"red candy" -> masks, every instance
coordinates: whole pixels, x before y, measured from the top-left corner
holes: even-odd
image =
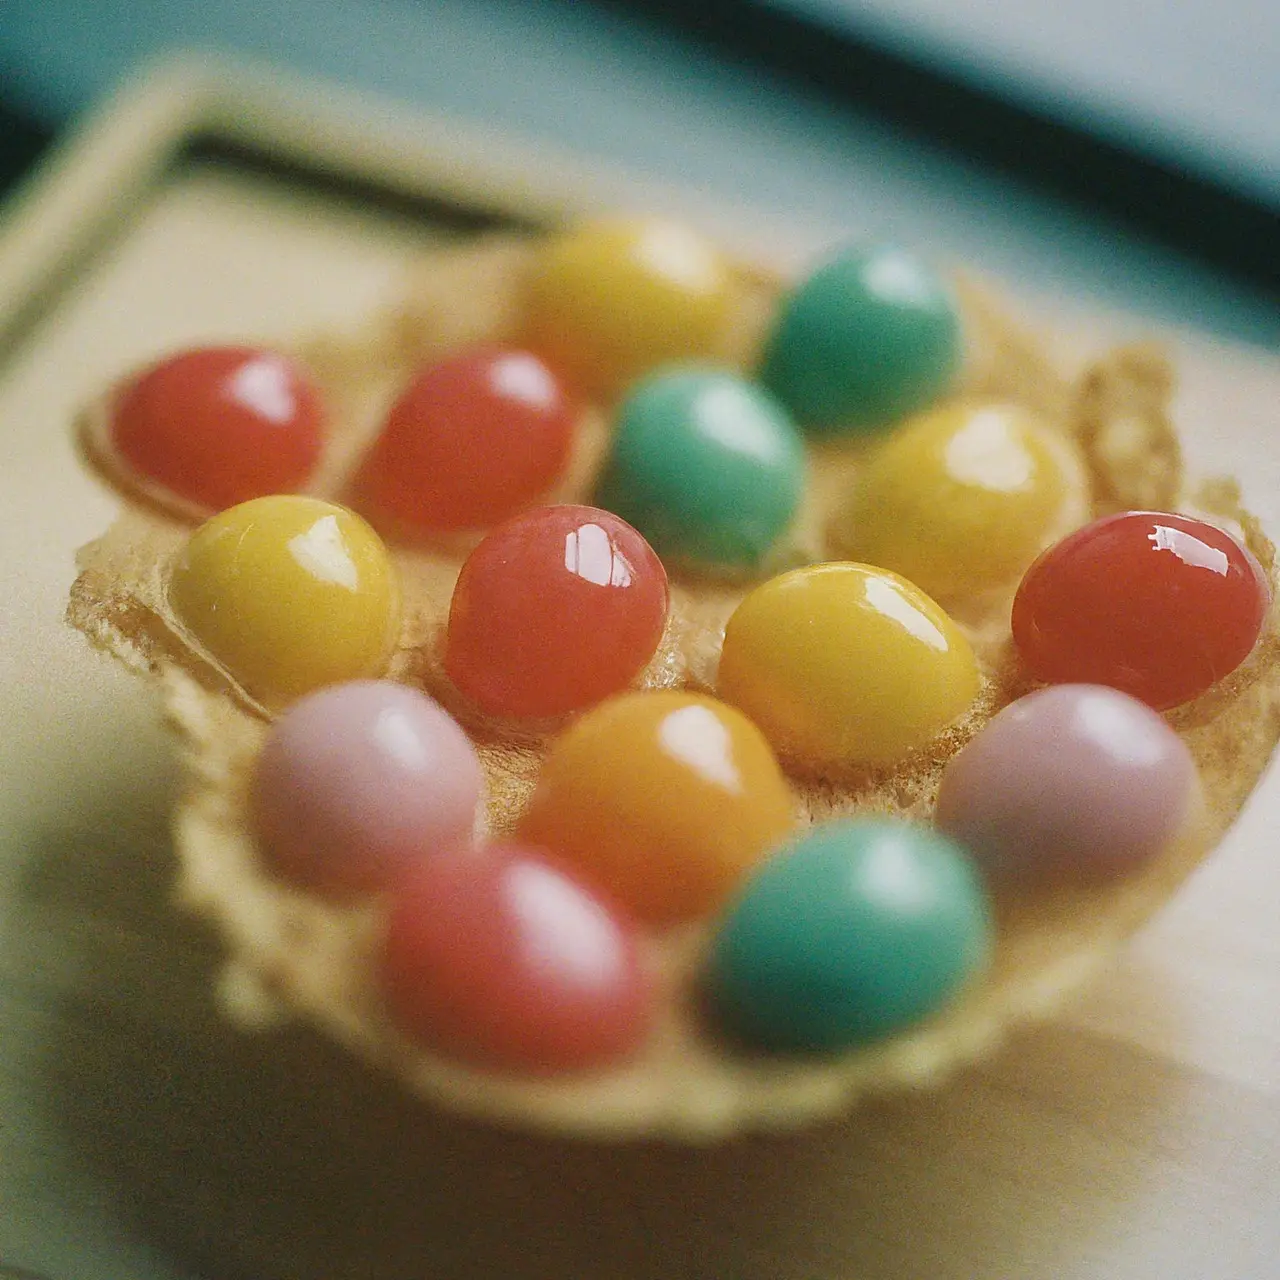
[[[464,563],[453,593],[445,651],[445,669],[456,687],[482,710],[500,716],[537,717],[560,714],[595,703],[629,685],[651,658],[663,634],[668,604],[667,578],[663,565],[643,537],[621,518],[590,506],[562,505],[533,509],[498,526],[480,543]]]
[[[428,859],[394,892],[382,958],[381,983],[393,1017],[408,1036],[464,1061],[493,1068],[539,1072],[582,1069],[614,1061],[636,1049],[648,1031],[653,991],[638,955],[636,927],[536,851],[510,843],[481,850],[451,849]]]
[[[1103,518],[1073,533],[1043,554],[1027,571],[1011,610],[1013,637],[1024,665],[1035,678],[1053,683],[1096,683],[1118,688],[1162,711],[1202,694],[1238,666],[1254,648],[1269,604],[1269,592],[1264,573],[1250,553],[1229,535],[1206,522],[1166,513],[1131,512]]]
[[[375,515],[391,519],[401,533],[421,535],[487,526],[509,516],[545,492],[564,469],[572,439],[575,414],[555,377],[536,356],[520,350],[482,349],[449,358],[422,371],[393,406],[382,431],[363,462],[355,482],[356,502]]]
[[[221,510],[252,498],[297,490],[306,483],[321,454],[323,413],[319,395],[293,363],[279,354],[247,347],[218,347],[181,352],[143,373],[122,391],[110,421],[110,443],[129,470],[186,502],[208,510]]]

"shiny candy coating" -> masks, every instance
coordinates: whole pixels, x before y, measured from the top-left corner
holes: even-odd
[[[399,635],[400,601],[397,574],[380,539],[360,517],[336,504],[309,497],[282,495],[249,500],[209,519],[193,533],[173,566],[168,589],[168,601],[181,624],[250,696],[272,711],[324,685],[382,674]]]
[[[650,1026],[653,988],[640,960],[635,926],[586,886],[533,850],[516,844],[446,850],[426,860],[393,889],[380,968],[381,985],[393,1019],[406,1034],[430,1048],[484,1068],[537,1073],[593,1068],[627,1057],[641,1044]]]
[[[834,544],[854,558],[894,570],[934,597],[950,597],[975,593],[1016,581],[1059,528],[1065,504],[1083,493],[1083,477],[1070,452],[1070,446],[1026,409],[1005,405],[960,403],[928,411],[897,428],[876,451],[856,479],[854,493],[831,530]]]
[[[384,888],[427,855],[471,837],[481,793],[482,775],[476,753],[466,734],[440,706],[420,691],[389,681],[356,681],[328,687],[294,703],[272,726],[254,767],[249,799],[250,816],[258,844],[269,864],[287,879],[339,899]]]
[[[900,249],[885,247],[846,251],[822,265],[783,300],[764,355],[760,378],[805,429],[822,435],[879,428],[927,406],[948,389],[962,361],[962,336],[956,301],[938,276],[916,257]]]
[[[745,596],[727,624],[718,677],[718,694],[751,716],[780,754],[801,764],[815,767],[892,763],[923,746],[969,707],[981,687],[977,661],[967,639],[940,607],[915,586],[887,570],[853,563],[836,562],[797,569],[768,581]]]
[[[1012,634],[1021,660],[1032,677],[1048,682],[1098,683],[1118,688],[1163,711],[1202,694],[1243,662],[1257,641],[1271,599],[1266,577],[1254,557],[1229,534],[1203,521],[1164,512],[1128,512],[1094,521],[1050,548],[1028,569],[1012,605]]]
[[[658,691],[623,695],[590,710],[552,744],[532,801],[518,828],[521,839],[546,847],[644,920],[659,926],[702,916],[717,908],[746,872],[786,835],[793,823],[793,799],[764,737],[740,712],[712,698],[682,692]]]
[[[290,491],[305,485],[318,461],[322,445],[323,411],[319,395],[297,364],[274,352],[245,347],[219,347],[189,350],[170,357],[139,375],[123,389],[111,411],[109,433],[112,449],[130,471],[185,502],[214,512],[254,497]]]
[[[573,437],[575,411],[553,373],[533,354],[515,349],[485,348],[453,355],[421,371],[392,406],[382,430],[362,462],[353,487],[358,505],[379,523],[388,519],[398,535],[408,537],[485,527],[511,515],[550,489],[565,467]]]
[[[661,562],[638,531],[613,514],[591,507],[568,504],[537,508],[510,519],[490,532],[465,561],[452,596],[445,650],[445,670],[457,688],[483,712],[503,717],[545,717],[583,708],[627,687],[655,653],[664,631],[668,604],[667,576]]]
[[[717,249],[693,232],[677,224],[656,220],[611,219],[582,223],[547,241],[527,280],[523,338],[576,388],[594,398],[611,399],[638,377],[662,363],[713,355],[724,330],[735,294],[730,268]]]
[[[748,568],[756,565],[791,524],[805,489],[805,457],[802,441],[784,409],[760,388],[730,373],[681,368],[656,373],[635,386],[619,408],[613,441],[596,494],[598,504],[621,515],[639,529],[662,556],[706,565]]]
[[[960,846],[933,830],[899,821],[855,819],[818,826],[764,864],[730,905],[713,939],[705,983],[711,1006],[727,1029],[752,1045],[778,1051],[841,1051],[872,1042],[909,1027],[943,1006],[986,963],[993,931],[989,906],[977,872]]]
[[[1033,692],[1004,708],[947,764],[937,800],[936,825],[966,847],[995,883],[1107,879],[1131,871],[1165,848],[1184,821],[1197,784],[1195,764],[1184,742],[1155,711],[1123,692],[1097,685],[1060,685]]]

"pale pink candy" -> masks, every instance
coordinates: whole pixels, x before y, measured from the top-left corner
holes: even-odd
[[[357,681],[324,689],[297,702],[273,725],[252,779],[251,804],[254,827],[262,853],[281,875],[298,883],[344,899],[385,887],[416,861],[471,834],[482,785],[481,767],[467,735],[442,707],[421,692],[388,681]]]
[[[1058,685],[1032,693],[1000,711],[947,765],[937,800],[937,827],[965,845],[993,880],[1098,880],[1130,871],[1167,846],[1185,819],[1189,800],[1198,786],[1195,766],[1187,747],[1159,714],[1124,693],[1094,685]]]

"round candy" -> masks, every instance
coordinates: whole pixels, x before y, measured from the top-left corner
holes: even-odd
[[[889,571],[859,564],[836,562],[794,570],[764,583],[746,596],[728,621],[719,668],[719,695],[743,709],[784,756],[811,766],[893,763],[928,742],[969,707],[980,688],[979,670],[970,644],[942,609],[915,586]]]
[[[759,562],[793,520],[805,487],[805,457],[802,442],[787,414],[765,391],[729,373],[681,369],[654,374],[634,388],[619,409],[613,444],[597,490],[597,502],[633,523],[662,556],[720,566],[750,568]]]
[[[991,913],[979,877],[965,853],[948,838],[928,828],[887,820],[849,820],[818,827],[765,863],[729,907],[712,942],[706,984],[712,1007],[729,1029],[750,1043],[769,1050],[840,1051],[866,1044],[902,1030],[941,1008],[986,963],[992,943]]]
[[[383,673],[399,634],[399,590],[395,570],[380,539],[362,519],[340,506],[310,497],[284,495],[253,499],[210,518],[194,532],[174,565],[168,588],[168,599],[178,619],[211,656],[258,702],[273,710],[324,685]]]
[[[383,429],[364,458],[353,486],[360,505],[379,518],[390,521],[398,534],[416,536],[487,526],[511,515],[546,491],[565,468],[573,435],[574,411],[554,375],[539,358],[526,351],[488,348],[452,356],[420,372],[391,409]]]
[[[937,275],[913,255],[895,247],[843,252],[817,270],[784,300],[765,352],[760,378],[806,429],[823,434],[879,427],[927,406],[949,388],[962,357],[962,334],[955,300]]]
[[[1029,674],[1042,681],[1095,683],[1118,687],[1161,711],[1197,697],[1236,668],[1254,649],[1270,602],[1265,574],[1250,553],[1227,533],[1202,521],[1168,513],[1130,512],[1100,519],[1068,536],[1043,554],[1025,575],[1012,606],[1012,633],[1018,652]]]
[[[529,343],[579,388],[594,397],[611,398],[635,378],[662,363],[714,354],[727,321],[734,292],[730,269],[718,251],[692,231],[667,221],[610,219],[581,224],[550,240],[534,262],[528,282],[524,333]]]
[[[523,1072],[554,1072],[601,1066],[633,1053],[643,1041],[651,1023],[652,985],[639,959],[636,927],[584,885],[531,849],[509,843],[480,850],[464,849],[442,852],[420,864],[393,892],[381,965],[381,982],[392,1017],[409,1036],[441,1052],[482,1067]]]
[[[1059,685],[1033,693],[1004,708],[947,764],[937,799],[937,826],[965,846],[992,878],[1003,881],[1098,879],[1124,874],[1162,850],[1178,832],[1197,784],[1195,764],[1185,744],[1156,712],[1122,692],[1096,685]]]
[[[680,692],[658,691],[621,695],[588,712],[550,747],[531,806],[519,823],[520,838],[545,847],[603,888],[643,920],[660,926],[704,915],[719,906],[743,875],[792,828],[794,801],[764,737],[741,713],[711,698]]]
[[[250,815],[260,848],[274,868],[291,881],[341,899],[381,888],[442,846],[463,841],[472,833],[483,782],[479,762],[467,735],[441,707],[423,693],[391,681],[355,681],[320,690],[296,702],[273,725],[256,762],[250,792]]]
[[[173,356],[145,372],[125,387],[113,408],[108,429],[113,449],[131,472],[188,503],[215,511],[254,497],[293,490],[305,485],[319,459],[322,443],[322,409],[319,395],[296,364],[281,355],[244,346],[190,350]]]
[[[592,704],[630,684],[652,657],[664,632],[668,603],[667,577],[660,560],[637,531],[613,514],[584,505],[541,507],[515,517],[494,529],[465,560],[452,596],[445,651],[445,669],[456,687],[483,711],[498,716],[539,717],[560,714]]]
[[[875,453],[857,479],[852,499],[831,529],[833,542],[859,560],[893,569],[931,595],[943,597],[970,594],[1015,581],[1063,525],[1069,502],[1083,511],[1084,478],[1068,444],[1026,410],[1014,406],[962,404],[929,411],[898,428]]]

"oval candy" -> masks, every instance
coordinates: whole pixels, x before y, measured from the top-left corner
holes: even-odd
[[[485,347],[454,354],[420,371],[394,403],[381,430],[360,464],[352,489],[360,505],[382,523],[389,521],[399,536],[416,538],[489,526],[516,513],[550,488],[565,468],[573,438],[575,411],[553,373],[536,355],[518,349]]]
[[[965,846],[994,882],[1091,881],[1117,877],[1137,868],[1166,847],[1185,821],[1198,788],[1196,767],[1186,744],[1151,707],[1117,690],[1097,685],[1058,685],[1032,693],[1003,708],[946,764],[937,800],[937,826]]]
[[[838,513],[830,531],[834,545],[853,558],[894,570],[934,597],[955,598],[1014,583],[1051,539],[1087,513],[1085,477],[1072,445],[1024,408],[999,404],[952,404],[916,416],[893,431],[857,475],[849,501]]]
[[[712,356],[727,323],[735,292],[729,264],[713,245],[685,226],[658,219],[607,218],[578,224],[551,238],[532,263],[526,287],[523,337],[578,389],[593,397],[611,399],[638,377],[663,363]]]
[[[535,508],[512,518],[493,529],[464,562],[452,594],[444,656],[445,670],[457,688],[486,714],[511,717],[546,717],[580,709],[623,689],[645,668],[662,638],[668,610],[668,585],[664,566],[641,535],[617,515],[592,507],[567,504]]]
[[[760,379],[806,430],[822,435],[877,429],[928,406],[950,386],[962,360],[962,336],[957,305],[948,287],[923,261],[907,251],[892,247],[846,250],[820,266],[782,301],[763,356]]]
[[[738,710],[710,697],[677,691],[648,691],[616,697],[587,712],[553,743],[544,762],[532,801],[517,826],[520,838],[544,847],[594,881],[646,923],[664,925],[701,916],[717,908],[742,877],[791,830],[794,806],[789,788],[761,732]]]
[[[1227,533],[1204,521],[1171,513],[1135,511],[1104,517],[1071,534],[1044,553],[1027,571],[1012,605],[1012,635],[1021,660],[1032,677],[1051,683],[1099,683],[1125,691],[1161,711],[1198,697],[1238,667],[1255,647],[1271,600],[1266,576],[1250,552]]]
[[[393,889],[380,963],[379,979],[393,1019],[408,1036],[440,1052],[487,1069],[537,1073],[589,1069],[624,1059],[643,1043],[652,1019],[653,985],[640,957],[636,926],[592,890],[534,849],[511,843],[444,851],[424,861]]]
[[[297,363],[282,354],[253,347],[208,347],[178,352],[144,371],[123,388],[110,412],[109,444],[130,473],[195,507],[216,511],[256,497],[296,490],[306,484],[319,460],[323,443],[323,407],[319,393]]]
[[[632,389],[618,410],[614,436],[597,488],[596,502],[632,523],[665,559],[746,570],[757,565],[791,525],[805,490],[806,465],[802,441],[785,410],[762,389],[728,372],[682,368],[656,373]]]
[[[718,694],[753,718],[776,749],[787,758],[814,767],[892,763],[925,745],[973,704],[981,683],[974,651],[958,627],[935,602],[897,574],[867,565],[836,562],[793,570],[761,585],[743,599],[727,623],[718,674]]]
[[[386,680],[341,683],[299,699],[273,723],[253,769],[248,808],[259,845],[273,868],[289,880],[342,899],[380,889],[440,847],[470,838],[482,789],[481,768],[472,741],[445,710],[420,691]]]
[[[324,685],[383,674],[400,634],[400,581],[384,545],[367,522],[342,506],[307,496],[279,495],[254,499],[217,514],[195,530],[175,562],[168,585],[168,601],[182,624],[252,698],[272,711]]]
[[[985,965],[992,946],[992,914],[978,874],[962,849],[937,831],[900,821],[856,819],[821,825],[767,861],[732,902],[715,931],[705,981],[711,1004],[723,1025],[748,1043],[774,1051],[837,1052],[872,1043],[912,1025],[944,1006]]]

